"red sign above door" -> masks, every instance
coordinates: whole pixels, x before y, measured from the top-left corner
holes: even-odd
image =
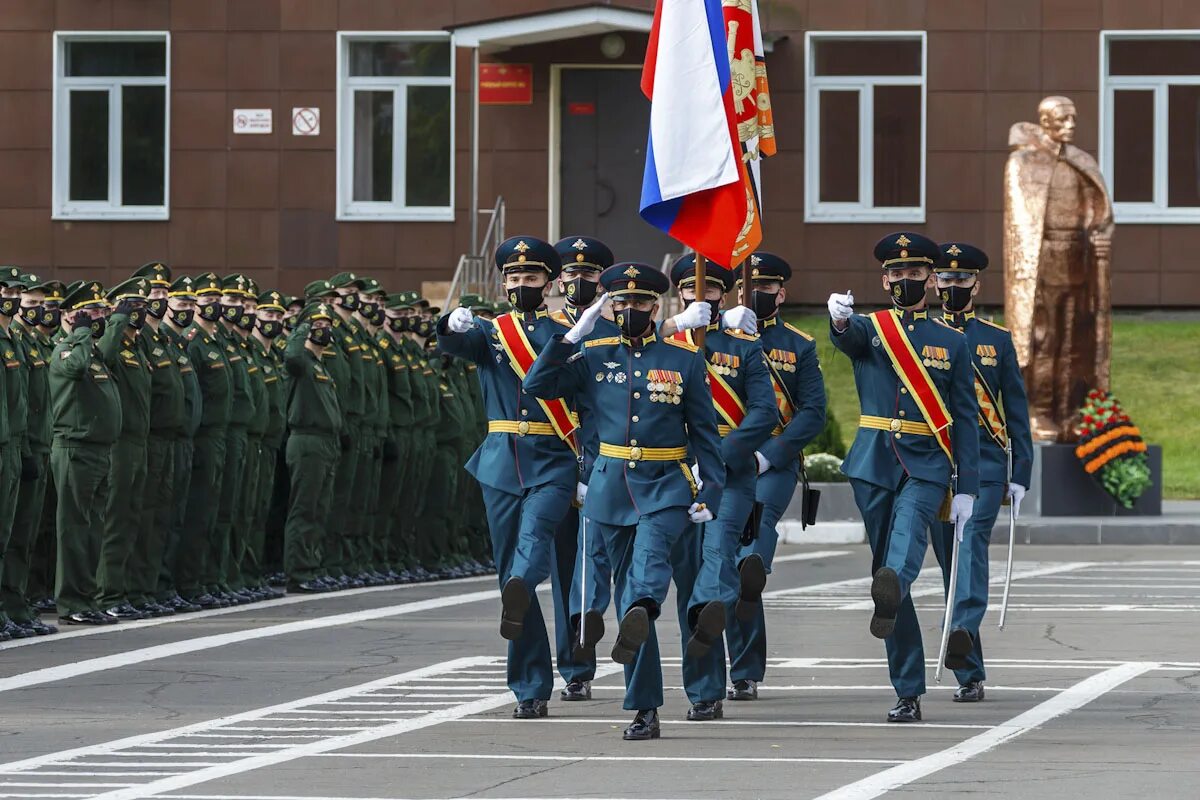
[[[482,63],[479,67],[479,103],[486,105],[526,105],[532,103],[532,64],[524,64]]]
[[[570,102],[568,105],[568,113],[571,115],[595,115],[596,111],[595,103],[591,102]]]

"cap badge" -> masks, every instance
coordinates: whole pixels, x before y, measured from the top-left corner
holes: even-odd
[[[750,262],[752,266],[756,266],[760,264],[762,260],[759,256],[755,255],[751,255]]]
[[[524,253],[530,249],[530,246],[521,239],[513,248],[519,253]]]
[[[956,244],[952,244],[947,250],[947,254],[954,256],[957,256],[962,254],[961,250]]]
[[[632,278],[636,277],[641,273],[636,266],[631,266],[622,273],[623,274]]]
[[[910,239],[906,235],[902,234],[894,243],[902,247],[906,247],[912,243]]]
[[[579,237],[571,246],[579,251],[583,251],[587,246],[585,242]]]

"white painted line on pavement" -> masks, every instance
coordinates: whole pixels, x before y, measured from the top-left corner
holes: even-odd
[[[499,590],[487,590],[434,598],[383,607],[299,620],[291,622],[200,637],[127,651],[36,670],[0,679],[0,692],[61,681],[72,678],[240,643],[290,634],[354,624],[499,598]]]
[[[104,634],[111,634],[259,610],[277,608],[323,600],[333,600],[367,594],[440,585],[458,585],[496,580],[496,575],[487,575],[441,581],[359,588],[326,593],[290,595],[276,600],[267,600],[252,604],[203,611],[97,627],[60,627],[59,634],[0,643],[0,651],[50,642],[60,642],[76,638]]]
[[[400,798],[329,796],[286,795],[241,795],[223,794],[219,795],[173,794],[171,800],[426,800],[415,798]],[[526,797],[504,797],[491,800],[579,800],[579,798],[547,797],[530,798]],[[661,799],[623,797],[619,798],[590,797],[587,800],[667,800]],[[453,798],[452,800],[479,800],[477,796]],[[62,795],[73,797],[75,795]]]
[[[1155,669],[1159,665],[1151,662],[1134,662],[1108,669],[1083,680],[1023,713],[991,729],[944,750],[896,766],[822,795],[816,800],[869,800],[987,752],[1054,719],[1084,706],[1132,679]]]
[[[796,691],[800,692],[821,691],[886,691],[894,693],[895,689],[890,684],[868,685],[767,685],[759,684],[759,691],[768,690],[773,692],[786,691]],[[1059,692],[1064,690],[1060,687],[995,686],[987,684],[986,691],[1043,692]],[[624,694],[625,688],[621,686],[592,686],[593,691],[619,692]],[[955,685],[937,686],[928,686],[929,691],[955,691],[959,688]],[[663,686],[665,691],[684,691],[685,687],[680,685],[672,686]]]
[[[827,550],[802,553],[797,553],[785,555],[780,555],[773,558],[772,562],[773,564],[824,559],[847,555],[851,555],[853,551],[839,550]]]
[[[442,759],[569,762],[575,763],[594,762],[683,762],[774,763],[883,764],[889,765],[906,764],[904,760],[890,759],[796,757],[756,757],[672,756],[631,756],[555,755],[499,754],[421,753],[331,753],[314,753],[312,757],[331,758],[374,759]],[[116,793],[108,793],[95,800],[102,800]]]
[[[690,730],[700,730],[711,727],[738,726],[757,727],[815,727],[886,728],[892,730],[897,728],[896,723],[880,722],[805,721],[768,720],[735,720],[725,719],[709,721],[701,725],[683,720],[670,720],[660,719],[660,725],[683,725]],[[574,723],[605,724],[617,728],[626,724],[621,720],[610,718],[562,717],[550,717],[538,720],[538,724],[555,723]],[[907,727],[906,731],[918,731],[926,729],[956,729],[987,730],[994,726],[973,724],[924,723]],[[452,721],[456,724],[517,724],[524,721],[506,718],[490,717],[471,717]]]

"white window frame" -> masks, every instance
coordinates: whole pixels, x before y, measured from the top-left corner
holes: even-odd
[[[1147,75],[1109,76],[1109,44],[1115,40],[1153,40],[1200,39],[1200,30],[1182,30],[1104,30],[1100,31],[1099,98],[1099,116],[1100,120],[1099,145],[1101,169],[1110,187],[1113,181],[1114,111],[1114,92],[1118,90],[1146,90],[1154,92],[1154,133],[1152,141],[1153,181],[1153,200],[1149,202],[1118,202],[1113,198],[1114,221],[1126,224],[1200,224],[1200,207],[1172,207],[1168,205],[1169,147],[1169,111],[1168,88],[1172,85],[1200,85],[1200,75]]]
[[[805,221],[823,223],[861,223],[884,222],[925,223],[926,213],[927,58],[927,39],[925,31],[809,31],[805,36]],[[919,205],[915,207],[877,207],[873,205],[874,183],[874,122],[873,89],[879,86],[921,86],[920,174]],[[819,200],[820,178],[820,114],[819,93],[823,90],[859,91],[859,202],[823,202]],[[851,40],[881,39],[919,41],[921,45],[921,74],[917,76],[819,76],[815,74],[815,46],[818,42],[838,39]]]
[[[455,221],[456,129],[456,51],[453,36],[445,31],[338,31],[337,36],[337,75],[336,100],[338,112],[337,133],[337,221]],[[404,204],[407,132],[401,127],[407,119],[407,90],[409,86],[447,86],[450,91],[450,141],[449,200],[447,206],[408,206]],[[388,202],[353,201],[354,115],[353,105],[354,89],[378,89],[391,89],[395,92],[393,143],[393,200]],[[451,50],[450,75],[445,77],[349,77],[349,47],[354,41],[437,40],[449,42]]]
[[[53,47],[52,160],[52,218],[58,220],[105,220],[110,221],[169,220],[170,200],[171,41],[169,31],[55,31]],[[122,143],[121,94],[122,86],[164,86],[164,151],[163,204],[158,206],[127,206],[121,204],[121,147]],[[109,201],[70,201],[69,196],[70,164],[70,120],[69,97],[72,89],[108,90],[109,94]],[[120,41],[163,41],[165,49],[165,71],[163,76],[68,77],[64,75],[66,45],[71,42],[92,41],[120,42]]]

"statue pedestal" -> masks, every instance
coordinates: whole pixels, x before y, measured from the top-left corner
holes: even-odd
[[[1147,453],[1152,482],[1130,510],[1120,506],[1103,490],[1095,479],[1086,473],[1074,452],[1074,445],[1062,444],[1035,444],[1031,486],[1022,507],[1022,515],[1049,517],[1066,517],[1162,516],[1162,450],[1160,446],[1150,445]]]

